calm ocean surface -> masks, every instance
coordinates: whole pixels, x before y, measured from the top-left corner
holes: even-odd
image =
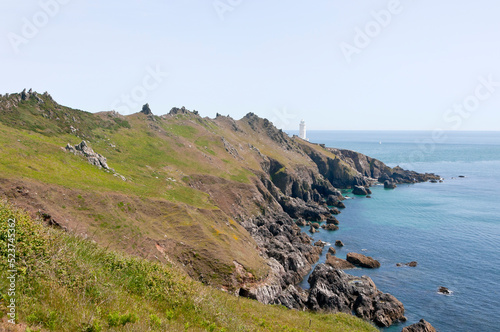
[[[373,270],[365,269],[347,270],[349,274],[370,276],[380,290],[392,294],[404,304],[409,322],[383,330],[388,331],[400,331],[402,327],[417,322],[423,317],[440,331],[500,331],[498,320],[500,313],[500,132],[448,132],[439,144],[433,143],[431,132],[365,131],[309,131],[308,136],[311,142],[323,143],[331,147],[351,149],[381,160],[390,166],[399,166],[421,172],[433,172],[444,178],[444,183],[426,183],[411,185],[400,185],[394,190],[386,190],[379,186],[373,187],[372,199],[358,196],[345,201],[346,207],[338,217],[340,224],[340,230],[333,232],[322,231],[313,235],[314,239],[320,239],[333,244],[336,239],[344,241],[345,247],[337,250],[337,257],[345,258],[347,252],[359,252],[373,257],[381,262],[381,268]],[[445,286],[454,292],[450,297],[436,293],[439,286]],[[418,267],[396,267],[396,263],[406,263],[414,260],[418,262]],[[319,262],[326,260],[324,254]],[[309,288],[305,281],[303,287]]]

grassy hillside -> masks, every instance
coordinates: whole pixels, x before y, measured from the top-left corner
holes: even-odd
[[[120,253],[104,248],[89,240],[43,225],[41,220],[34,220],[26,213],[3,202],[0,205],[0,269],[2,273],[0,280],[1,297],[0,308],[4,321],[0,326],[0,330],[11,331],[19,330],[34,331],[194,331],[377,331],[373,326],[350,315],[342,314],[331,315],[292,311],[280,306],[266,306],[254,301],[234,296],[194,281],[174,264],[154,262]],[[16,241],[17,281],[16,285],[17,321],[24,323],[15,328],[5,322],[7,309],[6,305],[11,300],[5,291],[9,288],[5,273],[9,268],[7,264],[8,219],[16,221]]]
[[[26,208],[33,216],[39,212],[46,213],[67,229],[92,238],[100,244],[121,251],[146,258],[180,262],[190,275],[213,285],[231,288],[234,283],[235,264],[242,264],[256,282],[268,274],[268,266],[260,256],[256,244],[235,218],[247,218],[263,212],[268,202],[256,199],[260,194],[255,185],[257,174],[262,173],[262,163],[272,157],[289,172],[293,173],[297,165],[313,166],[312,161],[298,149],[298,145],[291,140],[283,140],[283,134],[268,121],[251,115],[237,121],[220,115],[215,119],[201,118],[197,113],[175,108],[169,114],[158,116],[139,113],[123,116],[115,112],[89,113],[59,105],[47,94],[32,94],[27,97],[17,94],[0,96],[0,195]],[[88,163],[85,157],[66,152],[63,147],[80,143],[84,139],[94,151],[105,156],[113,172],[100,169]]]
[[[139,113],[125,117],[113,112],[92,114],[58,105],[47,95],[38,95],[43,104],[32,98],[16,102],[16,94],[0,102],[0,179],[2,183],[0,193],[22,205],[34,213],[39,210],[48,213],[66,228],[92,237],[99,243],[133,254],[151,258],[158,257],[164,261],[181,261],[194,276],[203,275],[208,282],[217,285],[227,285],[236,260],[258,279],[267,273],[267,266],[255,249],[256,244],[244,229],[214,203],[207,193],[196,189],[190,183],[193,176],[207,174],[240,185],[249,184],[254,175],[247,166],[253,164],[250,157],[248,162],[235,158],[226,152],[220,134],[222,130],[213,121],[201,118],[190,112],[160,118]],[[87,163],[84,157],[71,154],[62,149],[67,143],[78,144],[84,138],[95,151],[107,157],[109,165],[127,181]],[[27,192],[18,196],[18,190]]]

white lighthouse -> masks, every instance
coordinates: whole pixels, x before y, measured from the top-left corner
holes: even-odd
[[[302,139],[306,140],[306,125],[304,120],[302,119],[299,126],[299,137]]]

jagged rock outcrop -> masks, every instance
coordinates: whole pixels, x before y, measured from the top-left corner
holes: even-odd
[[[347,253],[346,258],[347,261],[357,266],[368,268],[378,268],[380,267],[380,263],[376,260],[371,257],[363,255],[358,253],[350,252],[351,253]]]
[[[328,208],[312,203],[307,203],[300,199],[287,196],[281,196],[278,201],[282,207],[285,212],[293,218],[303,218],[310,221],[322,221],[326,219],[330,214]]]
[[[440,177],[434,174],[430,173],[421,174],[413,171],[405,170],[398,166],[391,168],[389,167],[379,160],[367,156],[358,152],[344,149],[326,148],[337,156],[343,161],[352,167],[356,169],[359,173],[368,178],[375,179],[382,183],[387,180],[397,183],[409,183],[424,182],[433,179],[439,181]]]
[[[143,104],[142,110],[140,112],[146,115],[153,115],[153,114],[150,108],[148,103],[147,102],[144,106]]]
[[[190,111],[183,106],[180,108],[174,107],[170,110],[168,114],[171,115],[183,114],[187,114],[191,113]]]
[[[339,210],[327,207],[346,208],[342,202],[344,198],[337,188],[360,188],[365,196],[370,193],[368,187],[378,181],[374,176],[394,175],[393,170],[389,168],[384,172],[386,166],[382,163],[372,162],[380,172],[369,173],[362,171],[366,166],[362,162],[359,170],[344,156],[339,156],[324,147],[316,148],[307,142],[289,137],[267,120],[250,113],[236,123],[233,119],[219,115],[215,121],[226,126],[234,132],[252,130],[252,134],[261,137],[263,141],[270,139],[272,144],[279,146],[284,155],[307,157],[312,163],[295,163],[290,159],[267,155],[251,144],[247,146],[260,165],[261,169],[251,171],[257,176],[255,186],[258,191],[252,200],[259,207],[260,214],[256,216],[235,216],[253,237],[270,267],[269,275],[265,279],[241,286],[239,294],[266,303],[281,304],[289,308],[352,312],[381,326],[388,326],[398,319],[404,319],[404,306],[392,296],[378,291],[369,277],[359,278],[340,273],[335,269],[355,267],[352,263],[337,258],[331,254],[327,254],[327,262],[331,265],[319,264],[309,279],[311,287],[308,293],[295,285],[310,272],[312,265],[318,260],[323,249],[321,245],[311,245],[311,237],[301,231],[292,218],[297,219],[298,225],[310,225],[309,231],[313,233],[318,231],[315,222],[328,221],[324,226],[336,229],[338,222],[332,213],[339,214]],[[226,135],[222,140],[224,148],[236,158],[244,153],[234,148],[235,144],[231,135]],[[222,200],[219,206],[227,206],[229,213],[241,205],[241,201],[230,204]],[[403,181],[400,177],[389,178],[393,181]],[[366,264],[376,266],[377,260]],[[363,264],[365,258],[356,263]],[[201,184],[196,188],[202,188],[206,186]],[[339,240],[336,245],[343,245]],[[252,205],[251,200],[246,203]]]
[[[313,310],[324,310],[334,312],[344,312],[349,313],[354,312],[357,316],[367,320],[372,320],[376,325],[388,327],[398,320],[405,320],[403,304],[392,295],[379,291],[371,279],[365,276],[361,277],[355,277],[325,264],[318,264],[311,275],[308,280],[311,286],[307,303],[308,307]]]
[[[360,186],[355,185],[352,191],[353,194],[356,195],[363,195],[365,196],[372,192],[370,191],[366,187]]]
[[[238,152],[236,148],[232,145],[223,137],[221,137],[221,140],[227,152],[233,157],[237,159],[241,159]]]
[[[436,329],[428,322],[423,319],[422,319],[417,323],[413,324],[403,328],[401,332],[436,332]]]
[[[355,185],[367,186],[371,184],[368,178],[339,158],[332,153],[323,153],[313,148],[307,143],[300,140],[296,140],[302,149],[311,159],[316,165],[321,175],[323,175],[335,188],[351,188]],[[326,149],[325,152],[329,152]]]
[[[68,143],[66,147],[67,151],[75,154],[79,154],[85,156],[90,164],[94,165],[100,168],[109,169],[111,168],[107,165],[107,161],[105,157],[99,154],[94,152],[92,148],[90,148],[84,139],[81,143],[74,146],[72,146]]]
[[[384,183],[384,188],[387,189],[394,189],[398,186],[395,183],[390,180],[385,180]]]
[[[264,248],[264,255],[270,259],[273,259],[280,264],[283,270],[275,268],[271,269],[270,275],[277,274],[273,282],[265,282],[248,290],[249,294],[261,292],[257,288],[269,288],[272,284],[273,293],[268,289],[266,294],[274,294],[274,303],[279,303],[278,294],[282,294],[277,289],[278,279],[281,286],[281,291],[285,292],[289,285],[294,285],[301,281],[309,272],[313,264],[317,262],[323,249],[321,246],[315,246],[311,244],[312,239],[299,228],[287,214],[275,214],[267,216],[258,216],[252,220],[245,221],[243,225],[250,233],[260,247]]]

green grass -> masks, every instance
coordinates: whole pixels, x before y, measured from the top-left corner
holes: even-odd
[[[378,331],[372,325],[350,315],[342,314],[325,314],[293,311],[280,306],[267,306],[251,300],[239,298],[193,281],[174,265],[157,263],[124,255],[105,249],[90,241],[55,229],[43,226],[39,220],[33,220],[24,212],[2,202],[0,206],[0,264],[1,314],[5,317],[10,297],[6,292],[8,288],[7,272],[8,238],[8,219],[15,219],[17,276],[16,286],[17,322],[27,323],[31,331],[38,330],[63,331],[277,331]]]
[[[172,124],[167,127],[167,130],[175,135],[177,135],[186,138],[193,138],[194,136],[198,131],[192,126],[188,125]]]

